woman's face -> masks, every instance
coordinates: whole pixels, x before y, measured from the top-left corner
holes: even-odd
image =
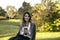
[[[27,23],[29,20],[29,15],[27,14],[25,14],[24,18]]]

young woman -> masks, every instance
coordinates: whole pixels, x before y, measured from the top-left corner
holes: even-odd
[[[31,18],[31,16],[29,12],[25,12],[23,16],[22,23],[20,24],[20,28],[18,34],[17,33],[16,37],[11,38],[8,40],[35,40],[36,31],[36,27],[34,23],[32,23]]]

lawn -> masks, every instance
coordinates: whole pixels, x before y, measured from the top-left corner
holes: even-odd
[[[8,20],[0,20],[0,40],[7,40],[11,37],[15,36],[17,33],[19,28],[20,20],[18,19],[12,19]],[[60,32],[36,32],[36,40],[60,40]]]

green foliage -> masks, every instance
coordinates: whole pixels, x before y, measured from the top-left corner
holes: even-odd
[[[32,9],[31,5],[28,3],[24,1],[21,8],[18,9],[18,13],[21,15],[25,12],[27,11],[31,13]]]
[[[10,19],[10,18],[14,18],[15,17],[17,13],[16,9],[12,6],[7,6],[7,10],[6,17]]]
[[[53,27],[53,30],[58,31],[60,31],[60,19],[56,19],[54,22],[53,26],[52,27],[56,26],[55,27],[55,30]]]
[[[47,0],[45,0],[44,2],[40,3],[40,4],[36,4],[36,6],[32,8],[33,9],[33,13],[32,14],[33,14],[32,19],[36,24],[37,25],[37,30],[40,30],[40,31],[60,31],[60,27],[59,26],[60,26],[60,23],[59,22],[60,21],[60,6],[59,3],[56,3],[56,2],[51,2],[50,0],[49,2],[47,3],[47,6],[44,4],[45,3],[45,1],[47,1]],[[57,21],[59,19],[59,21]],[[56,23],[54,23],[55,21]],[[47,6],[48,6],[48,7]]]
[[[1,6],[0,9],[0,16],[5,16],[6,12]]]

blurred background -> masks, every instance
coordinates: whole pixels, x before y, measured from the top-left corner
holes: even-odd
[[[7,40],[11,37],[17,36],[16,35],[19,29],[20,22],[22,21],[22,17],[23,13],[27,11],[31,13],[32,17],[32,21],[35,22],[36,26],[36,40],[60,40],[60,0],[0,0],[0,40]]]

